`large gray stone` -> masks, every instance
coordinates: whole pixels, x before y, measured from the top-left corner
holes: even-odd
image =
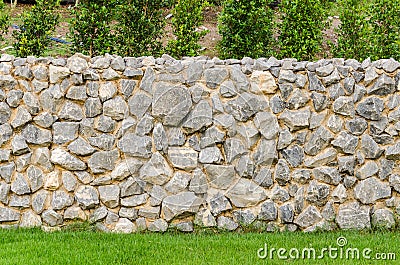
[[[57,144],[63,144],[71,141],[77,138],[78,134],[79,123],[73,122],[57,122],[52,125],[53,130],[53,142]]]
[[[100,199],[103,203],[106,206],[110,208],[114,208],[118,206],[119,205],[120,187],[117,185],[106,185],[104,186],[99,186],[98,191],[99,191]]]
[[[63,216],[60,214],[51,209],[50,209],[43,212],[42,215],[43,222],[53,227],[59,225],[61,225],[63,222]]]
[[[118,96],[104,102],[103,105],[103,114],[110,117],[115,120],[121,120],[125,118],[125,117],[128,113],[128,106],[126,102],[121,96]]]
[[[131,133],[126,133],[118,142],[118,148],[124,153],[130,156],[146,158],[150,157],[152,153],[151,149],[152,147],[152,140],[150,137],[146,136],[139,136],[135,134]]]
[[[211,125],[213,120],[212,117],[212,109],[208,102],[205,100],[201,100],[194,108],[185,119],[185,120],[182,125],[184,130],[185,130],[189,133],[193,133],[207,127]]]
[[[321,150],[327,146],[333,138],[333,135],[326,129],[322,126],[320,126],[317,130],[312,133],[311,136],[304,146],[304,150],[306,154],[311,155],[317,155]]]
[[[298,225],[303,228],[306,228],[320,221],[322,218],[321,214],[318,209],[314,206],[309,205],[301,214],[298,215],[294,221],[294,223]]]
[[[64,191],[60,190],[56,191],[54,191],[52,197],[52,201],[51,205],[54,210],[60,210],[72,205],[74,201],[74,198],[70,195]]]
[[[294,131],[309,127],[309,122],[311,114],[310,110],[311,109],[307,108],[303,110],[292,111],[286,110],[279,116],[279,119],[283,121],[283,123],[289,127],[290,131]]]
[[[279,130],[279,125],[276,116],[269,112],[261,112],[257,113],[254,119],[254,123],[257,128],[264,137],[269,140],[271,139],[275,139],[277,137]]]
[[[337,223],[341,229],[357,229],[355,230],[367,229],[371,227],[370,218],[370,210],[369,206],[362,206],[357,202],[352,202],[340,205],[336,219]]]
[[[19,212],[9,208],[4,207],[0,207],[0,222],[7,222],[18,221],[20,218],[20,214]]]
[[[117,149],[113,149],[115,150],[107,151],[102,151],[96,152],[92,155],[88,161],[88,165],[91,171],[95,174],[102,173],[113,170],[115,168],[115,164],[119,157],[119,153]]]
[[[355,198],[359,200],[364,204],[371,204],[380,199],[385,198],[389,198],[391,195],[391,189],[388,183],[379,181],[376,177],[371,177],[369,178],[361,181],[355,186],[354,190],[354,194]]]
[[[253,206],[266,199],[267,197],[266,191],[261,187],[254,183],[253,181],[241,178],[232,188],[227,191],[226,195],[231,201],[234,206],[239,207],[246,207]]]
[[[171,86],[168,84],[161,83],[155,86],[153,97],[152,106],[152,116],[162,119],[164,125],[169,126],[176,126],[180,124],[183,119],[189,112],[192,105],[191,96],[186,87],[180,86]]]
[[[66,151],[60,148],[56,148],[51,151],[51,157],[50,159],[52,163],[59,165],[64,168],[68,170],[85,170],[87,167],[85,163],[76,157],[72,155]]]
[[[99,204],[99,195],[98,191],[94,187],[86,185],[83,185],[78,187],[75,193],[75,198],[78,203],[81,207],[83,209],[90,209],[95,207],[95,206]]]
[[[27,124],[22,131],[22,135],[28,143],[39,145],[48,145],[52,143],[52,133],[50,130],[42,129],[34,125],[30,124]]]
[[[394,228],[396,223],[395,218],[393,212],[388,209],[377,209],[377,211],[376,209],[372,215],[371,222],[371,223],[373,227],[382,229],[382,228],[386,229],[390,229]]]
[[[140,168],[139,177],[141,179],[152,184],[161,185],[165,184],[172,176],[173,172],[173,170],[163,156],[158,152],[157,152],[152,155],[152,156],[150,160]]]
[[[368,89],[368,94],[371,94],[383,96],[391,94],[395,91],[395,81],[390,77],[385,74],[383,74],[376,80],[375,84]]]
[[[30,189],[28,180],[26,178],[23,174],[19,173],[17,173],[14,181],[12,182],[11,187],[11,191],[18,195],[22,195],[31,193],[31,189]]]
[[[384,110],[384,103],[382,99],[375,97],[368,97],[358,104],[356,110],[359,115],[367,119],[372,120],[377,120],[381,119],[383,108]]]
[[[175,195],[169,196],[163,199],[162,206],[162,214],[167,221],[169,221],[178,216],[185,214],[193,214],[198,212],[200,206],[203,202],[202,198],[197,197],[194,192],[183,192]]]
[[[380,157],[383,152],[383,148],[382,150],[377,143],[376,143],[372,137],[366,134],[363,134],[361,138],[361,151],[365,156],[365,158],[370,159],[376,159]]]
[[[235,172],[234,166],[232,165],[220,165],[206,164],[208,165],[204,165],[205,171],[207,175],[207,179],[210,186],[219,189],[227,189],[236,183],[238,177]]]
[[[195,169],[197,166],[198,152],[197,152],[191,148],[185,147],[170,147],[168,150],[168,156],[169,160],[174,167],[188,171]]]
[[[354,154],[358,144],[358,137],[352,135],[346,132],[342,132],[331,142],[332,146],[336,147],[340,152],[347,154]]]
[[[342,178],[338,170],[334,167],[320,167],[313,169],[313,174],[314,178],[320,181],[324,182],[328,184],[337,185],[341,182]]]

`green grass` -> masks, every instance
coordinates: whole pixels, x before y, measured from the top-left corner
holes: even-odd
[[[362,249],[369,248],[373,251],[371,256],[379,252],[400,254],[396,252],[400,243],[400,238],[398,232],[350,232],[310,233],[216,233],[211,231],[188,234],[170,232],[162,234],[152,233],[140,233],[127,235],[102,233],[87,231],[66,231],[46,233],[36,229],[28,230],[0,230],[0,264],[315,264],[397,264],[397,261],[382,261],[362,259],[358,260],[330,259],[327,253],[324,260],[278,260],[276,254],[274,259],[258,259],[257,250],[267,244],[268,247],[292,249],[296,248],[300,249],[313,247],[318,251],[325,247],[337,247],[336,239],[340,236],[346,237],[348,243],[343,249],[349,247]]]

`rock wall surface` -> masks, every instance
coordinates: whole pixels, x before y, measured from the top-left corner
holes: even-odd
[[[303,62],[292,60],[261,59],[221,60],[202,57],[188,58],[179,61],[165,55],[156,59],[152,57],[128,58],[106,55],[102,57],[90,58],[78,54],[66,59],[0,56],[0,225],[8,226],[56,228],[75,220],[87,220],[103,230],[128,233],[142,230],[163,231],[170,228],[191,232],[197,226],[235,230],[251,226],[265,231],[286,230],[304,230],[361,229],[375,226],[394,227],[400,210],[400,171],[398,166],[400,158],[400,63],[391,59],[372,62],[338,59]]]

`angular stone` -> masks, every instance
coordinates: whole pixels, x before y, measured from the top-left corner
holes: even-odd
[[[204,209],[200,209],[196,214],[194,222],[195,224],[200,226],[203,227],[212,227],[217,225],[215,219],[211,213],[210,210],[206,209],[202,208]]]
[[[150,132],[153,128],[154,124],[154,118],[151,116],[147,114],[145,114],[139,121],[136,126],[136,130],[135,133],[140,136],[143,136],[150,133]]]
[[[321,206],[325,204],[329,195],[330,189],[328,185],[320,183],[315,180],[312,180],[309,185],[306,191],[306,200],[317,205],[317,206]]]
[[[168,227],[168,223],[165,220],[161,219],[154,220],[156,221],[150,223],[148,227],[148,230],[154,232],[163,232],[167,231]]]
[[[303,228],[309,227],[320,221],[322,218],[321,214],[318,209],[314,206],[309,205],[300,215],[299,214],[293,222]]]
[[[165,185],[165,189],[171,193],[175,194],[186,190],[187,187],[191,178],[191,175],[187,173],[178,171],[178,172],[175,173],[169,182]]]
[[[150,160],[140,168],[140,172],[139,175],[140,179],[141,179],[152,184],[161,185],[165,184],[171,177],[173,173],[173,171],[165,159],[160,153],[156,152],[152,156]]]
[[[386,159],[395,160],[399,160],[400,158],[400,142],[399,142],[394,145],[388,146],[386,150],[385,155]]]
[[[356,110],[359,115],[367,119],[372,120],[377,120],[381,119],[382,112],[384,108],[384,102],[380,98],[374,97],[368,97],[358,104]]]
[[[333,135],[326,129],[322,126],[320,126],[317,130],[312,133],[310,138],[304,146],[304,150],[306,154],[311,155],[316,155],[324,148],[328,145],[333,138]]]
[[[91,155],[90,159],[88,161],[88,165],[91,171],[95,174],[102,173],[113,170],[115,168],[115,164],[119,157],[119,153],[117,149],[113,149],[115,150],[107,151],[103,151],[95,152],[95,153]]]
[[[297,169],[292,172],[291,177],[295,182],[302,184],[306,184],[311,178],[311,171],[307,169]]]
[[[343,184],[339,184],[333,191],[331,196],[333,201],[333,202],[342,203],[347,199],[347,192],[345,186]]]
[[[206,83],[206,84],[209,88],[214,89],[218,86],[227,78],[229,74],[226,68],[211,68],[210,69],[206,69],[204,72],[204,76]]]
[[[90,209],[95,207],[95,206],[99,204],[99,195],[98,191],[94,187],[86,185],[83,185],[78,187],[75,193],[75,198],[78,203],[81,207],[83,209]]]
[[[68,170],[84,170],[87,168],[85,163],[79,159],[72,155],[66,151],[60,148],[56,148],[51,151],[51,157],[50,159],[52,163],[59,165],[64,168]]]
[[[206,200],[209,206],[211,212],[214,216],[218,216],[221,213],[232,209],[231,203],[229,201],[222,193],[218,192],[214,194],[207,194],[207,198]]]
[[[167,221],[169,221],[178,216],[180,216],[183,214],[193,214],[197,212],[203,200],[198,197],[192,192],[183,192],[178,194],[166,197],[162,203],[162,214]]]
[[[63,144],[73,140],[77,138],[79,124],[75,122],[57,122],[52,125],[53,130],[53,141],[57,144]]]
[[[83,119],[84,117],[84,115],[81,106],[77,104],[70,101],[66,101],[64,105],[61,108],[61,109],[58,114],[58,117],[65,120],[70,121],[79,121]]]
[[[69,69],[65,67],[61,67],[50,65],[49,68],[49,75],[50,83],[55,84],[60,82],[64,79],[70,75],[70,73]]]
[[[20,135],[15,135],[12,141],[11,142],[11,147],[13,155],[21,155],[30,152],[30,150],[24,138]]]
[[[289,127],[290,131],[294,131],[299,130],[305,128],[309,126],[310,115],[311,115],[309,108],[303,109],[305,110],[291,111],[285,110],[279,117],[279,119],[283,121],[283,123]]]
[[[271,113],[267,112],[260,112],[256,114],[254,121],[254,123],[257,128],[264,137],[269,140],[270,139],[274,139],[277,137],[279,130],[279,125],[276,116]]]
[[[89,155],[95,152],[95,150],[87,141],[80,137],[74,141],[69,144],[67,148],[68,148],[68,150],[75,154],[83,156]]]
[[[107,185],[105,186],[99,186],[98,191],[99,191],[100,199],[103,203],[103,204],[109,208],[114,208],[118,206],[119,205],[120,187],[117,185]]]
[[[18,195],[22,195],[31,193],[31,188],[30,190],[29,184],[25,176],[20,173],[17,173],[16,176],[15,180],[12,182],[11,187],[11,191]]]
[[[370,210],[369,206],[362,206],[357,202],[352,202],[340,205],[336,219],[337,223],[341,229],[357,229],[355,230],[367,229],[371,227],[370,220]]]
[[[343,96],[340,97],[334,101],[333,107],[333,111],[338,114],[342,114],[341,115],[353,117],[355,114],[355,109],[353,99],[350,97],[342,97]]]
[[[246,179],[241,178],[232,188],[228,190],[226,195],[236,207],[246,207],[253,206],[266,199],[267,195],[265,190],[251,181]]]
[[[238,177],[235,173],[235,171],[234,166],[230,165],[225,166],[223,165],[218,165],[208,164],[204,166],[207,175],[207,179],[210,186],[219,189],[227,189],[236,183]]]
[[[118,147],[121,151],[127,155],[136,157],[149,158],[152,154],[151,150],[152,144],[152,140],[150,137],[146,136],[139,136],[135,134],[130,133],[126,133],[118,142]]]
[[[313,168],[313,172],[314,178],[320,181],[324,182],[328,184],[337,185],[341,182],[342,178],[339,173],[337,169],[333,167],[319,167],[314,169]]]
[[[16,128],[20,127],[24,125],[32,120],[32,116],[24,106],[19,106],[17,109],[17,111],[14,118],[13,118],[11,122],[11,126],[14,128]]]
[[[276,202],[285,202],[289,200],[290,198],[290,196],[287,190],[283,188],[279,187],[281,186],[276,186],[272,191],[271,199]]]
[[[336,147],[340,152],[347,154],[354,154],[358,144],[358,137],[352,135],[347,133],[348,132],[342,132],[331,142],[332,146]]]
[[[277,88],[276,84],[275,79],[270,72],[266,71],[261,71],[255,70],[257,71],[253,71],[251,77],[250,76],[251,86],[250,90],[252,93],[259,94],[274,94]]]
[[[197,166],[198,153],[194,150],[192,148],[184,147],[170,147],[168,150],[168,156],[169,160],[175,168],[184,169],[182,170],[189,171],[195,169]]]
[[[63,219],[62,215],[58,213],[53,210],[47,210],[43,212],[42,215],[43,222],[51,226],[61,225],[63,221]]]
[[[188,115],[183,123],[183,127],[188,133],[192,133],[202,129],[212,124],[212,109],[208,102],[205,100],[201,100]]]
[[[235,99],[228,101],[228,103],[225,107],[226,111],[233,116],[236,120],[241,121],[246,121],[252,117],[255,113],[268,109],[268,102],[261,96],[259,96],[245,92],[244,92]]]
[[[155,88],[153,96],[152,107],[152,116],[162,119],[164,125],[169,126],[177,126],[189,112],[192,105],[191,97],[190,94],[185,87],[181,86],[172,86],[161,83]]]
[[[301,165],[304,159],[304,152],[303,148],[297,145],[293,145],[291,148],[287,148],[282,150],[281,152],[283,156],[289,163],[292,167],[297,167]]]
[[[60,210],[72,205],[74,201],[74,199],[72,196],[65,192],[61,190],[57,190],[59,191],[54,191],[52,197],[52,202],[51,204],[53,209],[56,210]]]
[[[21,219],[19,226],[19,227],[26,228],[40,227],[42,225],[42,221],[40,216],[36,214],[31,210],[28,210],[22,214]]]
[[[380,157],[383,152],[383,148],[382,150],[376,142],[375,142],[371,136],[364,134],[363,134],[361,138],[361,150],[367,159],[376,159]]]
[[[358,169],[355,175],[356,175],[358,179],[365,179],[370,177],[378,173],[379,169],[377,164],[373,161],[367,161],[363,166]]]
[[[395,91],[395,81],[390,77],[385,74],[382,74],[377,80],[373,86],[368,89],[368,94],[372,95],[378,95],[383,96],[391,94]]]
[[[104,102],[103,105],[103,114],[110,117],[115,120],[122,120],[127,115],[128,111],[128,106],[124,99],[120,96],[118,96]]]
[[[277,160],[278,156],[276,149],[276,140],[267,140],[263,138],[259,141],[259,145],[255,148],[252,157],[256,165],[261,165],[270,166],[274,162]]]
[[[337,151],[333,148],[327,148],[325,151],[313,157],[312,157],[305,159],[304,164],[305,166],[310,168],[314,168],[326,165],[336,160],[337,156]]]
[[[286,204],[279,207],[279,216],[282,224],[283,223],[289,223],[293,222],[294,216],[294,210],[292,205],[290,204]]]
[[[387,198],[391,196],[391,189],[388,183],[379,181],[376,177],[371,177],[361,181],[355,186],[354,190],[354,194],[355,198],[359,200],[364,204],[371,204],[375,203],[375,201],[383,198]]]
[[[193,176],[190,182],[189,187],[189,191],[192,191],[196,193],[197,194],[202,194],[206,193],[208,189],[208,185],[206,176],[201,169],[198,168],[193,171]]]
[[[290,180],[290,170],[288,165],[285,160],[281,159],[279,159],[277,164],[275,168],[274,174],[274,178],[278,183],[278,184],[283,186],[287,184]]]
[[[351,120],[346,121],[346,129],[349,130],[350,133],[354,135],[362,135],[365,131],[366,130],[368,125],[364,118],[356,118]]]
[[[39,214],[44,210],[46,203],[47,200],[49,196],[48,197],[48,192],[44,190],[39,190],[39,191],[35,193],[32,197],[32,209],[33,209],[35,213]]]
[[[137,118],[141,118],[148,110],[150,106],[152,103],[152,99],[145,93],[140,91],[136,93],[128,100],[128,102],[129,110],[131,114],[136,116]]]
[[[376,228],[390,229],[394,228],[396,223],[395,218],[393,212],[388,209],[377,209],[377,211],[376,209],[372,215],[371,219],[371,223],[374,228]]]

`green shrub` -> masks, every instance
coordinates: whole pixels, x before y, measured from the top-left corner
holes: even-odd
[[[201,47],[198,42],[208,31],[201,31],[197,28],[202,25],[203,19],[202,10],[208,4],[207,1],[199,0],[178,0],[177,3],[172,11],[172,21],[173,33],[176,39],[170,40],[166,48],[166,52],[172,56],[178,58],[185,56],[197,56]]]
[[[60,15],[55,11],[59,4],[59,0],[37,0],[35,5],[28,11],[22,13],[22,23],[20,26],[20,30],[12,32],[16,42],[14,46],[17,56],[24,57],[31,55],[38,56],[42,55],[49,45],[50,41],[49,36],[54,32],[55,26],[59,23]]]
[[[247,1],[227,0],[224,4],[223,9],[219,17],[218,28],[222,38],[217,47],[222,58],[237,58],[239,59],[245,56],[256,58],[261,57],[265,57],[271,55],[274,42],[272,29],[273,27],[273,10],[267,6],[272,0],[251,0]]]
[[[339,3],[341,7],[340,19],[341,23],[337,29],[335,30],[337,35],[337,44],[331,44],[331,51],[333,56],[339,58],[350,58],[360,60],[362,60],[368,57],[368,45],[365,44],[368,42],[368,27],[364,0],[343,0]]]
[[[368,36],[370,40],[371,54],[371,59],[374,60],[393,57],[394,59],[399,60],[400,58],[400,0],[373,0],[369,8],[370,13],[370,33]]]
[[[0,0],[0,41],[4,41],[4,36],[8,31],[9,22],[9,18],[8,11],[5,4],[4,4],[3,0]]]
[[[107,53],[112,53],[115,49],[115,38],[112,24],[115,12],[116,2],[115,0],[82,0],[79,4],[72,12],[73,17],[70,23],[70,37],[73,44],[72,50],[75,52],[80,52],[92,56],[101,55]]]
[[[281,4],[281,23],[279,23],[278,27],[280,31],[278,39],[279,45],[279,58],[296,58],[299,60],[310,60],[315,59],[316,54],[321,51],[322,39],[322,31],[324,27],[324,12],[323,5],[320,0],[283,0]]]
[[[118,27],[117,45],[118,53],[123,56],[160,55],[162,48],[161,38],[163,33],[163,29],[165,24],[162,10],[163,0],[124,0],[119,8],[120,11],[118,15]]]

